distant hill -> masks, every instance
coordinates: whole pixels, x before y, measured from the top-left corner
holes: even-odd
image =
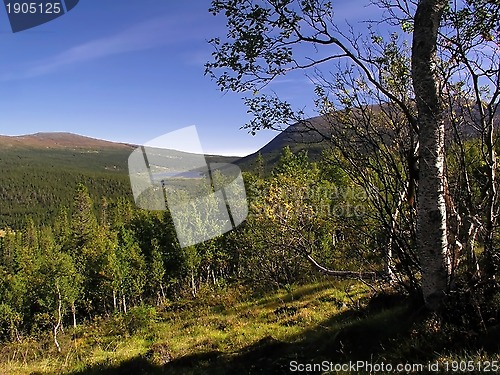
[[[29,216],[39,222],[51,222],[61,206],[71,207],[76,185],[81,182],[88,187],[93,198],[97,202],[104,197],[114,199],[122,197],[133,200],[128,173],[128,158],[136,146],[127,144],[111,142],[68,133],[38,133],[24,136],[0,136],[0,228],[8,227],[19,228]],[[208,162],[233,162],[237,159],[220,156],[206,156]],[[184,153],[177,153],[180,162]]]
[[[36,134],[17,136],[0,136],[0,147],[5,148],[31,148],[54,149],[105,149],[109,148],[116,149],[125,149],[131,151],[134,146],[121,143],[116,143],[64,132],[41,132]]]
[[[244,157],[235,162],[244,170],[249,171],[255,170],[256,166],[255,162],[259,153],[262,155],[266,165],[266,171],[269,172],[277,162],[280,157],[282,149],[287,145],[295,153],[305,149],[308,153],[310,160],[318,160],[324,150],[332,147],[331,143],[325,140],[331,133],[331,125],[322,116],[318,116],[293,124],[280,133],[266,145],[256,152]],[[477,129],[466,122],[459,125],[459,131],[463,139],[472,139],[479,138],[480,134]],[[454,137],[450,119],[446,119],[445,124],[447,135],[447,141],[451,141]],[[479,111],[472,108],[471,113],[463,115],[470,120],[471,117],[479,118]],[[494,122],[496,128],[500,126],[500,109],[499,107]],[[376,112],[381,110],[380,105],[375,105],[372,109]]]
[[[279,159],[283,148],[287,146],[295,153],[306,149],[311,160],[317,160],[325,148],[331,147],[331,145],[323,139],[322,135],[328,135],[329,130],[329,126],[323,118],[318,116],[307,120],[307,122],[297,123],[290,126],[280,133],[267,144],[258,151],[247,156],[243,157],[236,162],[243,170],[250,171],[254,169],[257,156],[261,153],[268,169],[271,169]]]
[[[0,136],[0,228],[7,227],[20,228],[29,216],[38,222],[51,222],[62,205],[70,208],[76,187],[80,182],[88,186],[94,200],[98,201],[104,196],[111,198],[125,197],[131,200],[130,185],[127,172],[127,157],[133,151],[133,146],[104,141],[67,133],[38,133],[33,135],[19,136]]]

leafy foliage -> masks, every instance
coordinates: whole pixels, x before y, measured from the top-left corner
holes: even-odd
[[[354,270],[364,267],[380,268],[380,264],[362,265],[361,259],[368,259],[365,246],[361,247],[353,235],[366,222],[362,216],[366,205],[362,195],[357,195],[338,169],[334,172],[330,163],[320,166],[309,161],[306,152],[295,154],[286,148],[271,175],[267,177],[245,174],[245,181],[251,205],[249,218],[242,226],[225,235],[185,248],[180,248],[169,212],[149,212],[137,209],[126,199],[101,199],[97,205],[86,186],[80,183],[76,186],[70,208],[61,207],[52,225],[41,225],[28,218],[22,231],[5,230],[0,237],[0,266],[3,273],[0,305],[5,314],[0,324],[2,339],[7,340],[53,330],[55,339],[60,329],[68,324],[76,326],[83,321],[113,314],[126,326],[149,315],[143,303],[160,304],[187,294],[197,296],[209,287],[222,286],[234,279],[241,279],[260,287],[291,285],[317,277],[304,256],[309,255],[332,266],[347,265]],[[220,184],[223,177],[214,172],[214,179]],[[347,211],[346,207],[356,208],[359,212]]]

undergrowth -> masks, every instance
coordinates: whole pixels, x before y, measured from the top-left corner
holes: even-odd
[[[72,329],[66,327],[59,340],[62,348],[60,354],[56,351],[50,336],[2,345],[0,355],[0,374],[169,374],[290,373],[290,363],[319,363],[326,361],[339,364],[359,360],[374,363],[427,363],[434,361],[441,363],[465,360],[479,361],[500,359],[498,346],[481,347],[476,339],[473,346],[462,338],[472,336],[432,315],[424,314],[400,295],[388,294],[375,296],[365,285],[353,282],[321,282],[292,288],[264,295],[255,294],[240,285],[218,290],[206,290],[200,298],[168,302],[160,307],[141,306],[131,309],[127,314],[110,316]]]

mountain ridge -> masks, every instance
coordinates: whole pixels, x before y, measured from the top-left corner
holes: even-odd
[[[38,133],[14,136],[0,135],[0,147],[16,148],[17,147],[24,148],[28,147],[46,149],[92,149],[110,148],[119,149],[131,149],[137,146],[124,143],[109,141],[72,133],[66,132],[38,132]]]
[[[309,157],[313,160],[319,159],[322,152],[327,148],[332,146],[320,134],[327,136],[329,131],[328,126],[323,117],[317,116],[293,124],[278,133],[272,140],[255,152],[242,157],[235,162],[243,170],[250,171],[255,170],[257,157],[261,154],[265,162],[267,169],[271,169],[278,161],[281,156],[283,148],[287,146],[295,153],[302,151],[307,151]]]

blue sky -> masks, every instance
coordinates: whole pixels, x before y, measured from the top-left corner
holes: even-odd
[[[246,155],[260,148],[277,134],[271,131],[263,131],[254,136],[239,128],[250,120],[240,94],[221,93],[214,82],[204,75],[204,64],[210,57],[212,50],[207,41],[210,37],[225,35],[225,20],[222,16],[215,17],[208,12],[210,1],[120,0],[82,0],[72,11],[57,19],[35,28],[14,34],[10,28],[5,10],[0,8],[0,47],[2,54],[0,61],[0,134],[15,135],[49,131],[65,131],[103,139],[140,144],[168,132],[190,125],[196,125],[205,153],[232,155]],[[298,79],[284,79],[279,88],[295,103],[304,104],[310,103],[311,91],[304,76]],[[339,17],[349,18],[351,6],[342,6]],[[366,11],[356,4],[356,18]]]

